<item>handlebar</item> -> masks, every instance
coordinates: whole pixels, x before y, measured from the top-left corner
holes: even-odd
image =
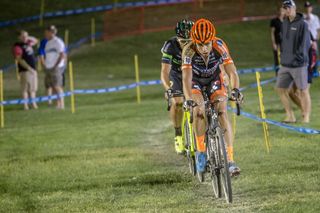
[[[240,116],[241,113],[240,104],[237,100],[236,105],[237,113],[236,111],[237,116]]]
[[[236,112],[237,116],[240,116],[241,114],[241,109],[239,100],[234,100],[229,98],[230,101],[235,101],[236,103]],[[193,123],[193,108],[197,106],[199,106],[199,104],[198,103],[194,103],[196,104],[189,109],[190,115],[190,123]],[[225,100],[226,99],[218,99],[212,102],[211,103],[214,105]],[[204,102],[205,105],[207,102]],[[211,101],[207,101],[209,102]]]

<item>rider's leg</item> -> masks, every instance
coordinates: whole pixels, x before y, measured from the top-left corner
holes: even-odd
[[[173,125],[175,129],[175,136],[182,136],[181,126],[183,117],[183,112],[182,108],[183,102],[183,97],[174,97],[172,100],[172,105],[170,111],[170,117],[173,123]]]
[[[201,152],[205,152],[206,150],[205,142],[206,124],[205,108],[203,102],[204,104],[204,100],[202,95],[200,91],[196,90],[193,90],[193,100],[200,106],[195,107],[194,110],[193,114],[194,118],[194,122],[193,122],[197,145],[197,151]]]
[[[219,112],[219,121],[221,125],[221,126],[225,132],[224,131],[225,140],[227,147],[228,160],[229,162],[233,162],[234,161],[233,150],[233,138],[232,129],[229,118],[228,119],[227,106],[227,100],[226,100],[222,102],[220,102],[217,106],[217,108]],[[219,98],[226,99],[226,97],[224,96],[217,96],[216,99],[221,99]]]
[[[196,145],[197,149],[196,154],[196,159],[197,171],[200,172],[204,172],[206,167],[206,147],[205,142],[206,124],[205,107],[203,103],[204,101],[203,97],[200,91],[198,90],[193,90],[193,96],[192,94],[193,100],[200,106],[195,107],[193,113],[193,127],[196,137]]]

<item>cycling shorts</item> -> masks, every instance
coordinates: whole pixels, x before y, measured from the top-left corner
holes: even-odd
[[[207,78],[202,78],[195,76],[193,76],[192,83],[192,94],[202,94],[202,91],[205,87],[205,91],[210,99],[210,100],[214,100],[217,96],[227,97],[227,90],[224,84],[223,79],[223,74],[221,73],[218,75]]]
[[[170,89],[172,90],[173,96],[174,97],[182,97],[183,95],[182,77],[182,73],[171,70],[169,75],[170,83]]]

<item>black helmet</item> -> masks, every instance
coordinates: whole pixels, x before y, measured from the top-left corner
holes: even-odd
[[[192,27],[194,23],[193,21],[188,20],[184,19],[184,20],[178,22],[176,26],[175,31],[177,36],[185,39],[189,39],[190,37],[190,32]]]

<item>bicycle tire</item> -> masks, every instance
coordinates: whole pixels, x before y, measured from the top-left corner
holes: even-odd
[[[221,188],[221,179],[219,166],[217,162],[217,153],[218,147],[216,141],[213,134],[212,136],[211,133],[208,137],[207,153],[210,171],[211,183],[214,195],[216,198],[220,198],[222,197]]]
[[[184,128],[185,126],[184,135],[186,147],[186,152],[188,163],[190,173],[194,176],[196,175],[196,170],[195,157],[191,150],[191,146],[192,146],[190,138],[190,128],[189,126],[190,124],[188,119],[185,120]]]
[[[225,144],[221,128],[220,127],[216,127],[215,132],[215,137],[219,140],[217,141],[218,151],[218,161],[221,167],[220,172],[221,183],[223,190],[227,203],[232,203],[232,194],[231,177],[229,172],[229,168],[228,164],[227,155],[225,147]]]

